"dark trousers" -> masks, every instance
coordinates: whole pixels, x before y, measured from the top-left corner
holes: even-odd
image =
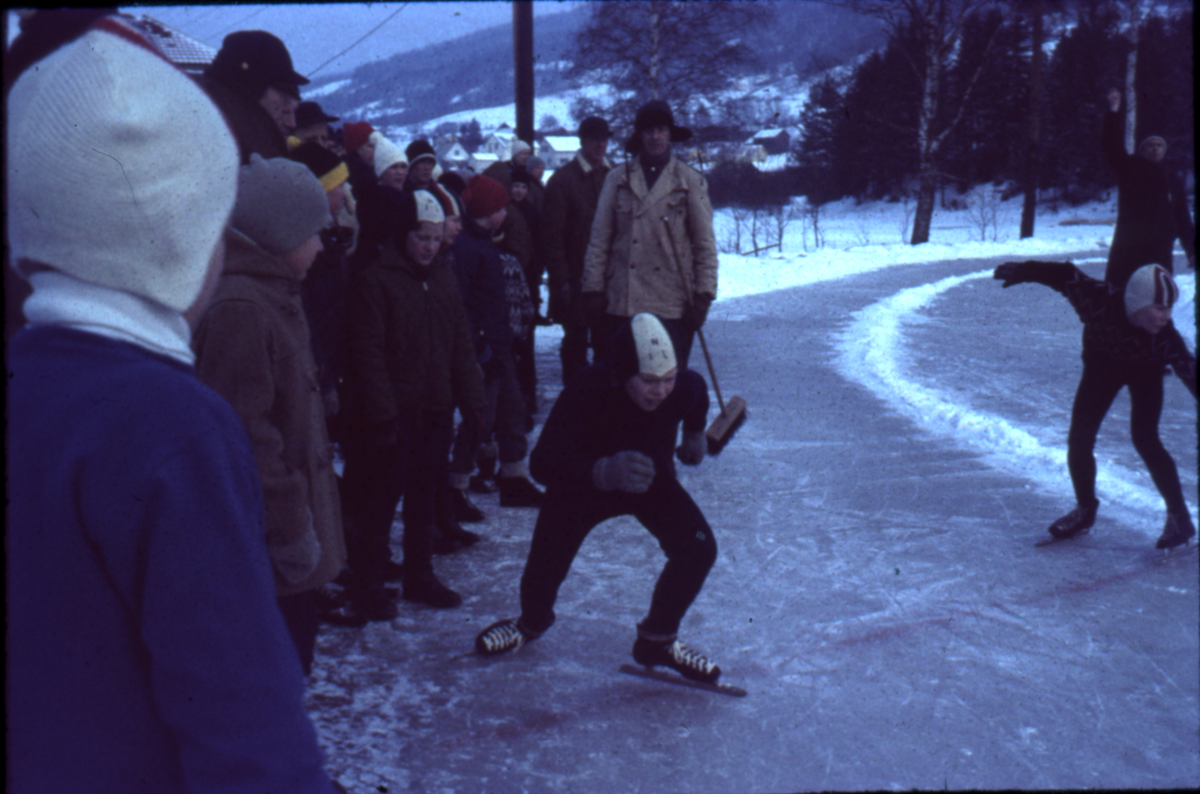
[[[315,645],[319,624],[314,589],[303,592],[277,598],[277,602],[289,633],[296,647],[305,674],[310,675],[315,655]]]
[[[599,523],[620,515],[634,515],[657,540],[668,558],[652,594],[649,614],[640,625],[647,633],[672,636],[677,633],[681,620],[700,591],[717,554],[717,544],[702,512],[675,478],[661,478],[645,494],[632,494],[620,491],[563,494],[548,492],[534,529],[530,552],[521,581],[521,625],[535,634],[543,632],[555,622],[554,606],[558,592],[585,538]]]
[[[525,432],[525,402],[519,386],[512,354],[508,351],[493,351],[498,370],[492,375],[485,375],[484,386],[486,405],[483,413],[484,427],[478,428],[474,421],[467,419],[460,423],[455,434],[449,471],[460,474],[469,474],[476,469],[476,452],[479,445],[490,442],[494,437],[497,443],[499,459],[502,463],[521,461],[527,455],[528,443]]]
[[[537,409],[537,380],[534,336],[537,326],[531,325],[525,338],[514,340],[512,350],[517,383],[524,401],[525,409],[528,414],[534,414]]]
[[[344,473],[347,508],[353,530],[347,540],[348,565],[367,584],[381,584],[390,558],[390,533],[397,505],[403,496],[403,543],[405,576],[431,572],[437,486],[445,480],[453,423],[451,410],[427,410],[401,421],[395,445],[346,444]]]
[[[609,360],[613,357],[612,339],[623,323],[628,321],[628,318],[605,314],[600,321],[593,329],[593,339],[596,362]],[[695,336],[695,329],[689,327],[680,319],[661,319],[671,336],[675,347],[677,365],[680,370],[687,368]]]
[[[589,327],[583,324],[563,323],[563,337],[560,348],[560,358],[562,369],[562,378],[563,386],[567,385],[576,372],[588,366],[589,334]]]
[[[1131,405],[1131,436],[1135,448],[1145,463],[1153,481],[1165,501],[1168,512],[1182,512],[1186,509],[1176,465],[1159,438],[1158,426],[1163,404],[1163,371],[1159,368],[1148,368],[1142,373],[1132,376],[1114,372],[1111,368],[1085,364],[1073,405],[1068,442],[1068,464],[1078,504],[1089,505],[1095,501],[1096,464],[1094,454],[1095,441],[1104,418],[1121,388],[1128,385]]]

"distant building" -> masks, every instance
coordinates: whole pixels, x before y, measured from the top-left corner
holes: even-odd
[[[558,135],[547,135],[542,138],[537,154],[546,164],[547,169],[553,170],[561,167],[572,159],[579,148],[579,141],[577,136]]]
[[[480,152],[482,152],[494,155],[498,158],[508,159],[510,155],[512,141],[515,137],[513,134],[496,131],[486,136],[480,148]]]
[[[489,166],[496,162],[500,161],[500,157],[493,153],[481,151],[470,155],[466,166],[473,172],[477,174],[481,173]]]
[[[170,27],[148,16],[137,18],[122,13],[122,20],[138,31],[165,57],[183,71],[192,74],[202,73],[212,62],[216,54],[217,50]]]
[[[445,143],[435,148],[438,162],[446,169],[460,169],[468,167],[471,156],[459,142],[454,141],[449,143]]]
[[[766,129],[758,132],[744,143],[748,146],[761,146],[767,155],[774,155],[787,153],[790,148],[791,136],[786,129]]]

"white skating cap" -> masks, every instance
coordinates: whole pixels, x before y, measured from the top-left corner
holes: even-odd
[[[639,313],[632,318],[631,327],[636,351],[639,373],[660,377],[677,367],[675,352],[669,333],[657,317],[648,313]]]
[[[1167,270],[1159,265],[1146,265],[1136,270],[1127,283],[1124,299],[1127,314],[1131,316],[1139,310],[1149,305],[1154,304],[1171,308],[1179,297],[1179,289],[1171,275]]]

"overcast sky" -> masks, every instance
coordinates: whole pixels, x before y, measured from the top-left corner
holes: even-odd
[[[485,28],[512,23],[512,3],[495,0],[488,2],[447,2],[292,4],[192,6],[121,6],[121,10],[136,15],[146,14],[218,50],[225,35],[236,30],[264,29],[278,36],[288,46],[297,71],[308,76],[324,76],[350,71],[365,62],[459,37]],[[578,8],[582,3],[556,0],[536,0],[533,4],[535,17]],[[321,67],[379,24],[384,25],[344,55]]]

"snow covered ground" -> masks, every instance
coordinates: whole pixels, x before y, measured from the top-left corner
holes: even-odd
[[[597,529],[586,543],[560,596],[556,627],[511,657],[485,661],[470,654],[473,635],[493,620],[517,613],[517,587],[535,517],[533,509],[499,509],[494,496],[474,497],[488,515],[480,546],[437,560],[438,573],[467,599],[461,609],[439,612],[402,603],[399,619],[360,630],[323,628],[308,700],[333,772],[351,792],[780,792],[822,790],[973,788],[1193,787],[1200,784],[1200,587],[1195,556],[1158,566],[1152,546],[1162,524],[1162,504],[1128,439],[1128,398],[1117,399],[1098,441],[1100,517],[1090,536],[1038,550],[1032,544],[1073,501],[1065,466],[1066,428],[1079,369],[1080,322],[1064,298],[1037,284],[1002,290],[989,273],[1006,259],[1071,259],[1099,277],[1115,209],[1107,203],[1039,217],[1036,238],[1017,241],[1014,201],[1009,231],[985,242],[966,212],[938,212],[928,246],[902,244],[902,204],[833,205],[822,216],[826,247],[806,252],[798,223],[770,256],[721,255],[720,295],[705,329],[724,396],[744,396],[751,418],[721,456],[680,474],[717,533],[720,557],[681,631],[684,640],[714,657],[749,697],[739,700],[619,675],[661,564],[661,552],[635,521],[620,518]],[[1161,435],[1177,462],[1193,514],[1197,502],[1196,403],[1173,375],[1168,377]],[[543,418],[559,389],[556,328],[537,331]],[[1176,255],[1183,300],[1175,324],[1195,348],[1194,275]],[[690,363],[704,371],[698,345]],[[722,213],[717,233],[734,221]]]

